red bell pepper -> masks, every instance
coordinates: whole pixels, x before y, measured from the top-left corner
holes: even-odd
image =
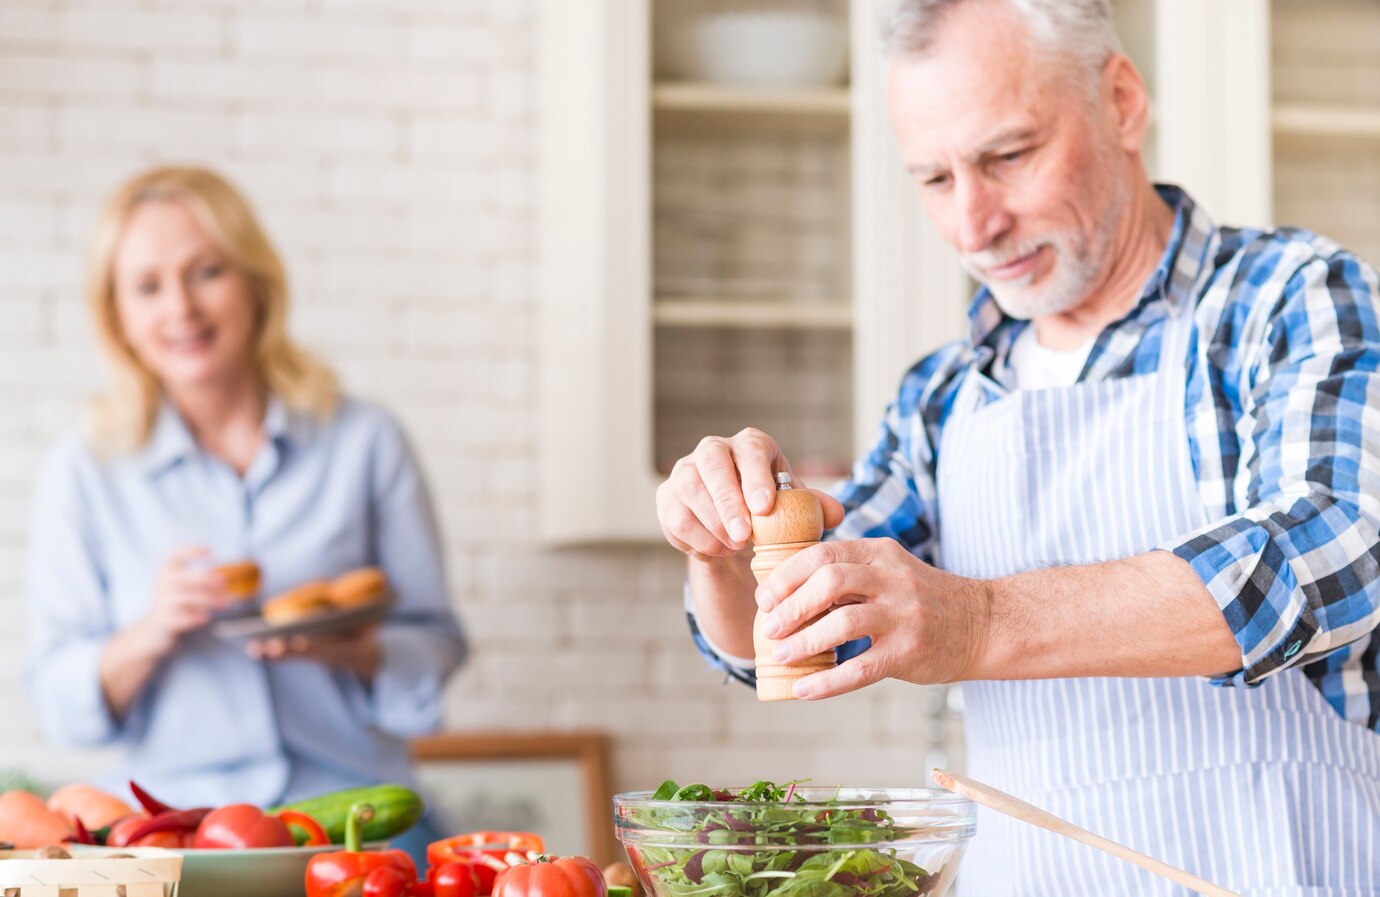
[[[459,835],[433,842],[428,847],[428,860],[435,864],[434,855],[446,856],[463,851],[479,851],[499,859],[511,852],[541,854],[545,849],[544,841],[540,836],[529,832],[505,831],[481,831]]]
[[[306,846],[317,846],[331,843],[330,837],[319,823],[310,815],[299,811],[291,810],[282,810],[273,815],[290,827],[297,827],[305,833],[305,840],[297,842]]]
[[[345,850],[315,855],[309,860],[305,875],[306,897],[344,897],[361,894],[365,897],[402,897],[415,884],[417,872],[411,859],[403,850],[361,851],[361,824],[374,816],[373,806],[367,804],[357,804],[351,808],[346,824]]]
[[[433,872],[449,864],[457,864],[459,868],[450,873],[454,878],[466,874],[474,881],[473,894],[455,892],[445,897],[484,897],[492,893],[495,881],[498,875],[516,863],[530,862],[545,850],[544,840],[538,835],[527,832],[501,831],[483,831],[459,835],[429,843],[426,856]],[[438,897],[442,897],[440,882],[433,876],[429,876]],[[451,886],[464,889],[457,879]]]

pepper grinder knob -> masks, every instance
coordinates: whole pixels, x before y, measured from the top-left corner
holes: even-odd
[[[751,568],[759,586],[775,568],[798,552],[819,542],[823,533],[823,511],[818,499],[808,490],[793,488],[791,473],[781,472],[776,474],[777,489],[774,506],[769,514],[751,516],[752,538],[754,549]],[[757,698],[763,702],[794,699],[792,688],[795,681],[809,674],[834,667],[836,662],[832,650],[786,665],[775,661],[773,654],[777,641],[764,635],[761,630],[764,614],[759,611],[754,619],[753,636],[756,665]]]

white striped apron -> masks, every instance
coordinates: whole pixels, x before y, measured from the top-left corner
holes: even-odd
[[[970,774],[1093,830],[1251,897],[1380,897],[1380,735],[1340,717],[1301,673],[1289,669],[1254,689],[1213,687],[1205,679],[1090,679],[978,682],[963,685]],[[1043,566],[1090,563],[1132,556],[1208,522],[1193,473],[1185,422],[1185,360],[1193,328],[1192,303],[1186,300],[1167,313],[1159,370],[1154,374],[983,398],[984,390],[1002,390],[976,371],[966,378],[943,432],[938,472],[942,567],[962,575],[988,579]],[[1115,895],[1190,895],[1188,891],[1087,847],[984,810],[960,877],[961,893],[970,897],[1111,897]]]

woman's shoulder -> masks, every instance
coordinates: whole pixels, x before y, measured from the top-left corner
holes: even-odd
[[[120,456],[107,456],[98,451],[87,429],[81,426],[73,426],[62,432],[48,447],[43,457],[41,470],[77,474],[96,475],[120,460]]]
[[[50,500],[58,496],[86,491],[98,481],[109,476],[112,464],[118,463],[102,456],[94,449],[87,433],[80,427],[73,427],[58,436],[48,447],[41,459],[34,485],[40,500]]]
[[[351,395],[342,395],[330,421],[331,427],[353,435],[372,436],[389,435],[402,432],[402,428],[395,414],[382,405],[372,401]]]
[[[370,454],[406,451],[407,442],[402,425],[395,414],[380,404],[351,395],[342,395],[336,408],[324,427],[330,441],[341,447],[352,447]]]

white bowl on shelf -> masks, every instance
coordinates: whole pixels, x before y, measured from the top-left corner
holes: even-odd
[[[659,20],[659,39],[663,68],[671,78],[750,88],[796,89],[832,86],[843,82],[848,62],[848,23],[829,0],[675,0]]]

